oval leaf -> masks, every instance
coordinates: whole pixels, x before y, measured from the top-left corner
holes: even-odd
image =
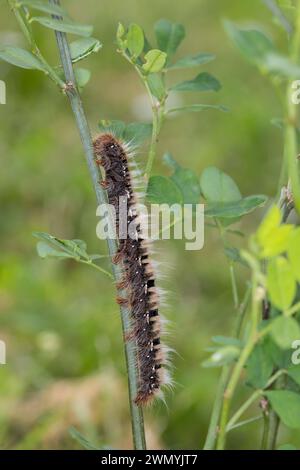
[[[273,339],[278,346],[282,349],[291,349],[292,344],[295,340],[300,338],[300,328],[296,320],[292,318],[288,318],[283,316],[279,316],[274,320],[272,322],[271,334]]]
[[[240,348],[233,346],[226,346],[222,348],[221,348],[214,352],[210,358],[202,363],[203,368],[204,367],[218,367],[231,363],[239,356],[240,352]]]
[[[128,49],[131,54],[135,59],[140,56],[140,55],[143,51],[144,47],[144,34],[142,29],[139,25],[135,24],[131,24],[128,31],[127,36],[127,45]]]
[[[90,37],[93,31],[93,26],[89,25],[82,25],[77,23],[62,21],[46,17],[33,17],[29,22],[37,22],[42,25],[48,28],[58,31],[77,35],[86,37]]]
[[[224,26],[225,30],[231,39],[239,49],[246,59],[253,63],[259,64],[263,64],[266,56],[270,53],[275,52],[274,46],[271,40],[265,35],[261,31],[253,30],[241,30],[236,27],[233,23],[229,21],[225,21]]]
[[[278,258],[271,259],[268,265],[267,274],[267,287],[271,302],[280,310],[284,310],[288,309],[291,305],[294,299],[296,291],[296,282],[293,273],[292,273],[290,264],[286,258],[282,257],[276,257]]]
[[[225,219],[228,218],[238,218],[242,216],[250,213],[259,207],[261,207],[267,202],[267,197],[263,195],[255,195],[253,196],[249,196],[242,199],[240,201],[224,203],[211,203],[206,205],[205,211],[205,215],[209,217],[220,217]]]
[[[68,17],[67,13],[61,6],[47,3],[40,0],[19,0],[19,4],[42,12],[64,17]]]
[[[92,53],[95,53],[99,51],[102,47],[102,45],[99,40],[95,38],[90,37],[88,38],[82,38],[75,41],[70,44],[70,51],[73,64],[87,57]]]
[[[0,59],[1,59],[13,65],[23,68],[27,69],[31,69],[44,70],[43,66],[39,60],[30,52],[20,48],[10,46],[0,47]]]
[[[206,72],[203,72],[198,75],[192,80],[185,81],[175,85],[170,88],[170,90],[181,92],[182,91],[195,91],[199,92],[210,91],[217,91],[221,89],[221,85],[219,81],[215,77],[210,74]]]
[[[166,60],[166,53],[161,51],[157,49],[151,49],[145,56],[145,62],[142,67],[143,69],[146,73],[156,73],[162,70],[165,64]]]
[[[186,56],[181,59],[180,59],[175,63],[169,66],[168,67],[169,70],[176,69],[189,68],[197,66],[208,63],[215,59],[215,55],[207,53],[198,53],[200,54]]]
[[[183,25],[178,23],[173,23],[169,20],[161,19],[156,23],[154,27],[157,41],[159,49],[167,53],[168,60],[168,64],[175,53],[185,36],[185,30]]]
[[[182,193],[183,197],[183,202],[186,204],[195,204],[199,203],[201,191],[200,190],[200,185],[197,176],[193,170],[184,168],[178,167],[175,171],[171,178],[180,189]]]
[[[171,205],[177,203],[181,204],[183,202],[183,198],[181,192],[177,186],[170,178],[163,176],[152,176],[149,180],[147,191],[147,200],[151,203],[157,204],[161,204],[165,203]]]
[[[300,395],[290,391],[282,390],[270,391],[264,393],[270,401],[272,406],[283,422],[287,427],[294,429],[300,429]]]
[[[232,178],[228,175],[215,167],[211,166],[206,168],[202,173],[200,179],[201,192],[205,198],[208,202],[229,202],[241,200],[242,196],[240,191],[238,187]]]
[[[79,88],[83,88],[89,81],[91,77],[91,71],[87,69],[83,68],[77,68],[76,70],[75,68],[75,73],[76,81],[79,87]]]
[[[292,231],[290,235],[287,251],[289,260],[293,271],[293,273],[299,283],[300,281],[300,228],[297,228]]]

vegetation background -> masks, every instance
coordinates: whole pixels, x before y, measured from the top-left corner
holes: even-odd
[[[44,231],[66,239],[79,238],[87,241],[90,252],[105,253],[105,244],[96,238],[95,200],[79,140],[67,100],[57,92],[56,87],[39,72],[23,70],[0,62],[0,78],[7,83],[7,105],[0,105],[0,195],[1,212],[0,221],[0,338],[7,343],[7,365],[0,367],[0,447],[19,449],[76,448],[80,446],[69,436],[68,429],[72,425],[94,442],[130,449],[131,441],[126,380],[119,314],[114,298],[114,287],[109,280],[79,264],[44,260],[37,256],[32,231]],[[215,165],[230,174],[238,183],[244,195],[259,193],[275,195],[282,150],[280,130],[271,125],[271,119],[279,116],[279,105],[267,82],[239,56],[223,30],[222,19],[227,18],[245,25],[260,23],[279,45],[285,43],[285,34],[271,22],[270,14],[261,1],[239,2],[232,0],[186,0],[182,2],[154,0],[103,0],[69,1],[63,3],[73,18],[95,26],[94,36],[103,41],[103,50],[88,59],[93,78],[82,94],[94,135],[100,119],[147,120],[149,114],[143,88],[131,67],[116,53],[115,34],[118,22],[140,24],[151,38],[154,24],[160,17],[183,23],[188,33],[177,54],[204,52],[216,53],[217,59],[204,67],[220,78],[223,90],[214,96],[204,96],[205,100],[230,106],[231,112],[226,114],[215,111],[181,115],[165,123],[159,145],[159,156],[169,150],[183,166],[193,168],[199,175],[206,166]],[[185,251],[183,242],[167,241],[158,244],[168,273],[165,286],[169,291],[169,306],[165,313],[172,323],[169,341],[178,353],[174,358],[175,391],[167,395],[167,407],[160,403],[146,411],[149,448],[197,448],[203,445],[220,370],[201,368],[212,335],[229,333],[234,315],[228,266],[217,232],[207,227],[205,234],[205,248],[200,252]],[[23,45],[23,38],[6,3],[1,0],[0,43]],[[229,448],[244,449],[259,446],[261,425],[256,422],[230,434]],[[53,63],[58,62],[53,32],[37,25],[39,43]],[[256,226],[263,212],[257,211],[244,219],[240,228],[249,234]],[[168,174],[168,170],[157,158],[154,174]],[[239,268],[240,287],[246,281],[245,268]],[[289,438],[299,449],[300,437],[295,435]],[[289,432],[282,427],[280,443]],[[190,93],[185,102],[197,102]],[[241,247],[244,241],[236,237],[236,243]],[[145,155],[137,157],[143,165]],[[235,401],[242,401],[242,391]]]

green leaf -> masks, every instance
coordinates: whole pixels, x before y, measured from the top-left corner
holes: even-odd
[[[149,180],[147,191],[147,199],[150,203],[157,204],[161,204],[165,203],[171,205],[177,203],[181,204],[183,201],[183,197],[180,190],[174,182],[170,178],[163,176],[152,176]]]
[[[289,245],[290,236],[293,229],[293,225],[280,225],[281,221],[281,212],[277,206],[273,206],[269,211],[259,227],[256,234],[255,238],[257,243],[260,250],[260,257],[267,258],[278,255],[286,251]]]
[[[300,395],[290,391],[280,390],[275,391],[268,391],[264,393],[270,401],[272,406],[283,422],[287,427],[294,429],[300,429]]]
[[[13,65],[26,69],[31,69],[44,70],[42,63],[30,52],[26,50],[17,47],[7,46],[2,46],[0,49],[0,59],[5,61]]]
[[[133,145],[136,145],[150,138],[152,133],[152,123],[133,122],[128,124],[125,128],[123,133],[123,137],[125,141],[133,143]]]
[[[250,213],[259,207],[261,207],[267,202],[267,197],[263,195],[254,195],[243,198],[239,201],[223,203],[211,203],[206,205],[205,215],[209,217],[234,218],[238,218],[242,216]]]
[[[91,71],[87,69],[83,68],[76,68],[75,71],[75,75],[77,83],[79,87],[79,88],[83,88],[89,81],[91,77]]]
[[[206,72],[201,72],[203,73],[198,74],[194,79],[182,82],[175,85],[170,88],[170,90],[181,92],[184,91],[193,91],[197,92],[214,91],[218,91],[221,89],[221,85],[219,81],[215,77],[210,74]]]
[[[98,52],[102,47],[102,45],[99,40],[95,38],[90,37],[88,38],[82,38],[75,41],[70,44],[70,50],[73,64],[89,56],[90,54]]]
[[[204,367],[219,367],[228,364],[232,363],[239,355],[240,353],[240,348],[233,346],[226,346],[224,347],[219,349],[215,352],[213,353],[211,357],[202,363],[203,368]]]
[[[125,32],[126,32],[125,28],[123,24],[119,22],[116,34],[116,38],[118,46],[121,50],[125,50],[126,48]]]
[[[32,17],[29,22],[36,22],[48,28],[58,31],[77,35],[86,37],[90,37],[93,31],[93,26],[89,25],[84,25],[73,22],[69,22],[57,20],[51,18],[45,17]]]
[[[271,40],[265,35],[261,32],[256,30],[241,30],[236,27],[233,22],[228,21],[224,21],[224,26],[225,30],[231,39],[239,49],[246,59],[255,64],[260,65],[264,64],[265,58],[269,53],[275,52],[274,46]]]
[[[278,346],[282,349],[287,349],[291,348],[293,342],[300,338],[300,328],[298,322],[293,318],[289,318],[282,316],[280,316],[272,321],[272,325],[271,334],[273,339]]]
[[[81,240],[66,240],[60,239],[49,234],[41,232],[36,232],[32,235],[42,241],[37,246],[39,256],[44,258],[49,257],[66,257],[73,258],[77,260],[83,259],[86,261],[90,261],[90,258],[86,251],[86,243]]]
[[[76,428],[72,427],[69,430],[71,437],[81,444],[85,449],[90,450],[102,450],[107,449],[109,448],[104,446],[102,447],[98,447],[93,444],[84,437]]]
[[[211,166],[206,168],[201,174],[200,181],[201,191],[203,195],[208,202],[227,202],[238,201],[242,199],[241,193],[238,187],[232,178],[228,175],[215,167]]]
[[[281,451],[285,450],[289,451],[290,450],[297,450],[297,449],[294,445],[290,444],[284,444],[280,446],[276,449],[279,450],[283,450]]]
[[[18,0],[18,4],[22,6],[26,6],[33,9],[54,15],[65,17],[69,17],[66,11],[60,6],[47,3],[40,0]]]
[[[258,389],[266,386],[267,382],[271,375],[274,367],[272,359],[267,353],[266,349],[265,342],[261,342],[256,345],[248,360],[246,368],[247,372],[247,383]]]
[[[229,36],[239,49],[246,59],[258,66],[263,70],[270,72],[268,73],[278,74],[288,78],[298,78],[300,74],[300,66],[293,62],[287,57],[276,52],[273,42],[264,34],[260,31],[256,30],[239,30],[232,22],[226,21],[224,23],[225,29]]]
[[[288,78],[293,78],[297,79],[300,75],[300,66],[293,62],[287,57],[274,52],[275,53],[270,53],[265,57],[264,62],[264,67],[271,73],[282,76]]]
[[[139,25],[135,24],[131,24],[128,31],[127,36],[127,46],[130,53],[133,58],[135,59],[140,56],[140,55],[143,51],[144,47],[144,34],[142,29]]]
[[[151,49],[145,56],[145,62],[142,67],[145,72],[148,73],[156,73],[162,70],[165,64],[167,58],[166,53],[161,51],[162,50],[155,49]]]
[[[201,192],[198,177],[193,170],[184,168],[178,167],[175,171],[171,178],[174,182],[180,189],[182,193],[183,197],[183,203],[188,204],[195,204],[199,203]]]
[[[108,132],[109,133],[113,132],[112,133],[118,138],[123,138],[125,131],[126,127],[126,123],[122,121],[118,120],[101,120],[99,123],[99,130],[104,133]]]
[[[167,66],[169,70],[186,68],[190,68],[208,63],[215,59],[215,55],[207,53],[199,53],[195,55],[189,55],[180,59],[175,63],[171,65]]]
[[[300,365],[291,365],[287,370],[289,376],[299,385],[300,385]],[[300,338],[300,337],[298,338],[299,340]]]
[[[270,260],[267,270],[267,287],[271,302],[280,310],[284,310],[288,309],[291,305],[294,299],[296,292],[296,284],[294,276],[291,270],[291,266],[287,259],[283,257],[278,257]],[[287,323],[287,325],[291,325],[293,323]]]
[[[38,255],[42,258],[74,258],[74,256],[65,252],[57,250],[51,246],[47,243],[42,241],[37,243],[37,251]]]
[[[165,86],[162,79],[160,75],[156,73],[152,73],[147,76],[147,82],[149,86],[151,92],[153,96],[155,96],[161,102],[166,95],[166,91]]]
[[[157,41],[159,49],[163,51],[167,54],[167,62],[169,63],[185,36],[185,30],[183,25],[178,23],[173,23],[169,20],[161,19],[155,24],[154,28]]]
[[[279,208],[275,205],[270,208],[267,214],[260,225],[257,231],[256,237],[259,245],[264,246],[272,235],[273,231],[280,225],[281,221],[281,213]]]
[[[266,346],[266,353],[269,355],[273,362],[275,367],[281,369],[286,369],[290,366],[291,362],[291,354],[290,343],[287,349],[285,349],[279,346],[274,340],[272,336],[273,335],[268,335],[265,339],[264,343]]]
[[[290,236],[293,229],[293,225],[283,225],[273,229],[273,230],[269,237],[264,239],[263,244],[261,239],[260,248],[261,250],[259,255],[263,258],[269,258],[280,254],[286,251],[288,247]]]
[[[218,105],[200,104],[195,104],[191,105],[188,105],[169,109],[166,111],[168,114],[174,112],[199,112],[211,109],[219,110],[224,112],[228,112],[229,110],[228,108],[222,105]]]
[[[111,132],[118,138],[122,139],[135,145],[139,144],[150,137],[152,133],[152,124],[150,123],[133,122],[128,124],[122,121],[118,120],[101,120],[99,124],[99,128],[101,132]]]
[[[288,258],[290,262],[293,273],[299,283],[300,281],[300,228],[296,228],[291,232],[288,244],[287,250]]]

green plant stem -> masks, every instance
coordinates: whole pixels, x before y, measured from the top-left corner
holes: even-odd
[[[252,423],[258,421],[262,419],[262,417],[263,416],[259,415],[254,417],[246,420],[240,421],[232,426],[231,428],[226,431],[228,432],[241,427]]]
[[[96,196],[98,204],[107,203],[107,196],[100,183],[102,179],[101,174],[95,161],[93,149],[93,144],[90,130],[84,110],[80,95],[77,88],[68,42],[65,34],[61,32],[56,31],[56,39],[66,80],[66,93],[70,101],[83,146],[85,155]],[[131,326],[130,313],[128,308],[120,306],[122,325],[125,347],[125,354],[128,377],[130,405],[134,447],[140,450],[146,448],[143,417],[143,412],[141,408],[135,404],[134,400],[136,396],[138,387],[138,372],[136,367],[137,361],[136,350],[134,341],[125,341],[126,337],[131,330]],[[110,257],[112,258],[117,251],[118,245],[116,240],[111,239],[107,240]],[[120,281],[122,277],[122,268],[112,263],[112,267],[114,278],[116,282]],[[49,3],[60,5],[59,0],[49,0]],[[126,292],[122,290],[117,293],[123,297]]]
[[[291,183],[291,187],[296,210],[300,215],[300,184],[299,171],[297,157],[297,105],[293,103],[291,98],[292,86],[291,88],[292,82],[289,81],[287,86],[286,99],[286,118],[284,152],[284,158],[287,163],[288,172],[288,176]],[[292,61],[297,62],[298,60],[300,41],[300,0],[298,0],[297,5],[296,20],[295,29],[291,44],[290,55]]]
[[[214,448],[218,433],[218,424],[221,411],[222,407],[222,402],[224,391],[226,387],[228,380],[230,370],[228,366],[224,366],[222,370],[221,375],[217,389],[210,421],[208,431],[203,449],[204,450],[213,450]]]
[[[242,327],[246,312],[247,312],[247,308],[249,301],[252,287],[250,283],[247,287],[244,297],[238,309],[238,314],[236,319],[236,323],[234,331],[235,335],[234,336],[238,338],[240,337]]]
[[[145,178],[148,180],[151,174],[152,169],[157,149],[157,144],[163,121],[164,111],[163,107],[161,103],[156,103],[152,106],[153,116],[153,122],[152,135],[151,142],[149,150],[148,158],[145,171]]]
[[[109,272],[107,271],[103,268],[97,265],[96,264],[89,261],[79,260],[80,263],[90,266],[109,277],[109,278],[113,280],[114,279],[113,275]]]
[[[235,424],[239,419],[251,405],[254,402],[261,396],[263,395],[264,391],[263,389],[258,389],[250,396],[236,412],[229,421],[227,425],[226,431],[230,430]],[[282,369],[282,370],[277,371],[269,380],[266,385],[266,389],[270,387],[279,377],[286,373],[286,371]]]
[[[167,97],[166,95],[162,101],[157,101],[152,94],[147,80],[147,76],[142,73],[139,67],[128,55],[123,49],[119,51],[126,60],[134,67],[145,87],[149,98],[152,110],[152,133],[147,162],[145,171],[144,176],[147,182],[151,174],[152,169],[156,154],[158,140],[162,125],[165,112],[165,102]]]
[[[256,271],[254,272],[252,278],[252,297],[251,320],[251,327],[247,343],[246,343],[236,364],[233,369],[224,393],[220,422],[220,426],[217,445],[217,450],[222,450],[225,448],[226,440],[226,430],[231,402],[242,371],[246,362],[252,351],[258,339],[257,331],[257,327],[259,319],[259,304],[260,300],[257,291],[258,284]]]
[[[224,392],[229,379],[230,373],[230,367],[224,366],[222,370],[217,389],[214,402],[210,421],[207,435],[203,449],[206,450],[210,450],[214,449],[218,433],[218,426],[223,400]],[[238,315],[234,329],[233,336],[238,338],[240,335],[240,331],[247,308],[250,295],[251,291],[251,286],[248,286],[244,297],[242,302],[238,308]]]
[[[230,276],[231,280],[233,297],[234,301],[234,305],[235,309],[238,309],[239,305],[239,298],[236,279],[234,268],[234,266],[232,262],[230,262],[230,268],[229,266],[230,272]]]
[[[261,450],[267,450],[268,440],[269,433],[270,427],[270,421],[269,416],[265,411],[263,414],[264,423],[263,421],[263,430],[261,444]]]
[[[276,448],[276,444],[280,423],[280,419],[276,412],[272,409],[271,408],[269,415],[269,430],[266,449],[269,450],[273,450]],[[278,389],[277,388],[281,389],[285,387],[286,377],[286,375],[281,375],[275,383],[274,389]]]

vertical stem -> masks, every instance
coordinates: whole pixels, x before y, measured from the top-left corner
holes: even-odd
[[[256,274],[254,271],[252,282],[252,298],[251,321],[251,328],[248,340],[242,351],[229,379],[228,384],[225,390],[220,421],[220,427],[217,446],[217,450],[222,450],[225,448],[226,440],[226,430],[231,402],[243,368],[255,345],[258,338],[257,335],[257,328],[259,316],[259,302],[257,290],[258,283]]]
[[[95,161],[93,149],[93,144],[90,130],[84,110],[80,95],[77,88],[68,42],[65,34],[61,32],[56,31],[56,38],[66,79],[66,92],[69,99],[80,135],[85,154],[86,159],[96,195],[98,204],[107,203],[107,195],[100,184],[101,180],[101,174]],[[146,448],[144,428],[143,413],[142,408],[136,405],[134,400],[137,394],[138,384],[138,372],[136,366],[137,361],[135,343],[134,341],[125,341],[125,338],[131,330],[130,313],[128,307],[120,306],[121,318],[125,348],[125,356],[128,375],[129,395],[134,446],[137,449],[141,450]],[[118,249],[117,240],[108,239],[108,249],[111,259]],[[119,266],[112,263],[113,274],[116,282],[120,281],[122,277],[122,270]],[[60,5],[59,0],[49,0],[50,3]],[[120,297],[121,295],[125,293],[120,290]]]
[[[291,96],[292,86],[291,88],[292,83],[288,82],[286,97],[286,117],[285,140],[285,145],[284,158],[287,163],[288,173],[289,177],[296,210],[300,215],[300,185],[299,170],[297,158],[297,137],[296,133],[297,125],[297,105],[292,102]],[[291,59],[296,63],[298,60],[300,41],[300,0],[297,1],[297,9],[295,31],[292,40],[290,53]]]
[[[239,298],[237,284],[235,275],[234,266],[232,262],[230,264],[230,276],[231,280],[233,297],[234,301],[234,305],[235,309],[238,309],[239,303]]]
[[[148,180],[151,174],[152,169],[154,161],[156,154],[158,139],[162,124],[164,112],[163,105],[160,103],[152,105],[153,115],[153,121],[152,136],[151,141],[146,168],[145,173],[145,178]]]
[[[270,418],[266,412],[264,412],[263,415],[263,421],[264,419],[263,428],[263,432],[262,436],[261,449],[259,450],[267,450],[268,440],[270,424]]]
[[[208,431],[203,450],[213,450],[215,446],[216,441],[218,432],[218,424],[221,411],[222,407],[222,402],[224,391],[226,387],[228,381],[230,368],[228,366],[224,366],[219,381],[212,412]]]

